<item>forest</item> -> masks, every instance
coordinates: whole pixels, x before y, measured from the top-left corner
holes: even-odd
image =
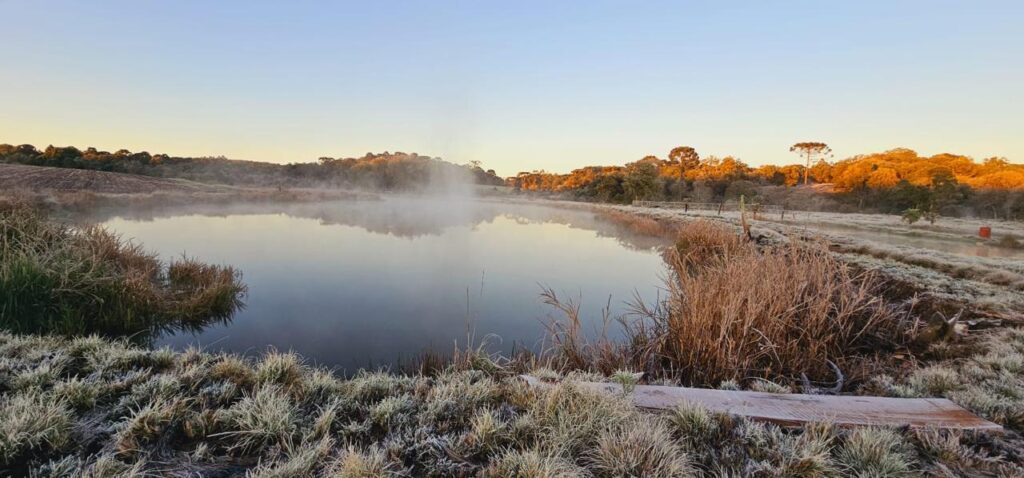
[[[792,149],[806,159],[806,164],[749,166],[740,159],[729,156],[700,158],[691,147],[674,148],[665,160],[652,155],[621,166],[587,166],[565,174],[549,173],[544,171],[522,172],[506,182],[519,191],[550,193],[577,200],[620,203],[628,203],[634,200],[662,200],[712,202],[735,200],[742,196],[752,200],[799,209],[857,212],[900,213],[912,209],[950,216],[980,215],[1012,219],[1024,217],[1024,165],[1011,163],[1004,158],[989,158],[979,162],[967,156],[948,154],[921,156],[911,149],[899,148],[883,152],[855,156],[834,162],[828,161],[829,148],[823,143],[800,143]],[[810,145],[809,151],[801,151],[800,145]]]

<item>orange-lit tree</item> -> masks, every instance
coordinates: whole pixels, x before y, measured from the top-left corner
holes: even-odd
[[[700,166],[700,159],[699,155],[694,148],[687,146],[679,146],[674,148],[670,151],[668,156],[670,160],[677,163],[679,168],[678,174],[680,199],[682,199],[684,188],[683,186],[686,172]]]
[[[790,147],[790,152],[798,152],[800,156],[806,159],[806,166],[804,170],[804,183],[806,186],[809,182],[809,174],[813,160],[823,158],[830,155],[832,150],[826,143],[820,142],[799,142]]]

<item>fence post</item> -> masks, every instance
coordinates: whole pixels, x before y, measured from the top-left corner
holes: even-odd
[[[720,202],[718,209],[717,215],[719,216],[721,215],[724,204],[724,200],[723,202]]]

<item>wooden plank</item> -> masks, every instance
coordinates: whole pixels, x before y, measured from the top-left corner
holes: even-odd
[[[702,405],[712,412],[732,414],[791,427],[808,422],[830,422],[840,426],[907,426],[915,428],[934,428],[1002,431],[1001,425],[983,419],[947,399],[933,398],[920,399],[856,396],[784,394],[661,386],[637,385],[631,394],[633,403],[639,407],[650,409],[670,409],[685,401]],[[622,385],[613,383],[577,382],[580,387],[610,394],[622,394]],[[521,375],[522,379],[534,386],[549,386],[553,384],[528,375]]]

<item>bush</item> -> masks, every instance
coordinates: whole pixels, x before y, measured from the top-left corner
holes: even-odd
[[[923,213],[920,209],[912,208],[904,211],[902,215],[902,220],[908,224],[913,224],[919,221],[923,217]]]

